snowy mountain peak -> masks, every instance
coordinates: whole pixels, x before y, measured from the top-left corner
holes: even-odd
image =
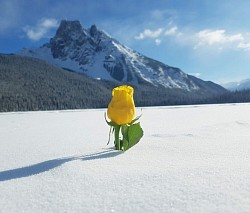
[[[167,65],[147,57],[121,44],[103,31],[98,29],[96,25],[92,25],[89,29],[84,29],[81,25],[79,21],[72,21],[62,20],[60,25],[54,37],[50,39],[50,42],[39,48],[31,49],[24,49],[18,54],[39,58],[50,62],[61,67],[67,68],[77,72],[82,72],[91,77],[94,78],[109,80],[117,80],[121,82],[128,83],[151,84],[157,86],[162,86],[166,88],[176,88],[190,91],[203,89],[206,84],[205,90],[210,90],[211,82],[207,86],[206,82],[188,75],[179,69]],[[211,89],[214,91],[222,91],[223,88],[214,84]]]
[[[58,29],[57,30],[55,37],[59,37],[72,38],[72,35],[77,34],[82,34],[83,30],[83,29],[79,21],[70,21],[62,20],[60,24]]]
[[[97,33],[98,31],[96,25],[92,25],[90,28],[90,36],[94,37]]]

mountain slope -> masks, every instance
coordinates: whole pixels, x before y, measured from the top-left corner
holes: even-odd
[[[27,49],[22,49],[19,54],[33,57],[45,60],[58,66],[83,73],[93,78],[109,80],[116,80],[123,83],[139,84],[148,85],[161,86],[172,89],[181,89],[187,91],[191,91],[207,93],[207,95],[216,94],[225,92],[225,89],[211,82],[206,82],[186,74],[178,68],[172,67],[147,57],[121,44],[116,40],[112,38],[106,33],[100,30],[94,25],[88,29],[84,29],[81,25],[79,21],[67,21],[63,20],[60,25],[54,37],[46,44],[39,48]]]
[[[106,108],[111,98],[111,92],[114,87],[120,85],[122,82],[114,81],[96,80],[82,74],[59,68],[44,61],[30,57],[15,55],[10,55],[0,54],[0,111],[17,111],[50,110],[70,109],[89,108]],[[135,85],[131,84],[135,90],[135,95],[134,97],[136,106],[174,105],[179,104],[188,104],[197,103],[208,96],[203,94],[193,93],[179,89],[171,89],[163,87],[158,87],[147,85],[137,84]]]
[[[93,79],[83,74],[76,73],[69,70],[62,69],[38,59],[16,55],[10,55],[0,54],[0,112],[5,111],[18,111],[51,110],[89,108],[106,108],[111,98],[111,91],[116,86],[121,85],[121,82],[100,80]],[[195,104],[249,102],[250,98],[250,91],[229,92],[214,96],[208,96],[206,92],[196,91],[191,92],[181,89],[172,89],[161,86],[157,87],[151,85],[133,84],[129,84],[135,88],[134,99],[137,107],[144,106],[153,106]],[[194,76],[194,81],[197,81]]]
[[[91,79],[81,74],[78,74],[74,72],[69,72],[45,62],[34,58],[12,55],[4,55],[0,54],[0,111],[12,111],[35,110],[66,109],[87,108],[106,107],[109,99],[110,99],[110,89],[100,84],[97,80]]]
[[[241,90],[250,89],[250,79],[246,79],[238,82],[232,82],[224,84],[222,86],[231,91]]]

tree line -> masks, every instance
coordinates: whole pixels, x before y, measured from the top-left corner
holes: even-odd
[[[13,111],[57,110],[68,109],[101,108],[106,108],[111,98],[111,90],[122,83],[114,81],[95,80],[84,75],[59,68],[38,59],[14,55],[8,55],[0,54],[0,112]],[[162,87],[156,87],[144,84],[131,85],[135,88],[135,93],[134,97],[136,106],[154,106],[177,105],[217,103],[227,103],[250,102],[250,90],[232,92],[228,92],[215,96],[208,95],[204,92],[190,92],[180,89],[169,89]]]

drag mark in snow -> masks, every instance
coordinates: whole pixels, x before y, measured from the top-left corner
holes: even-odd
[[[151,135],[152,137],[165,138],[181,137],[194,137],[194,135],[190,133],[184,133],[182,134],[153,134]]]
[[[249,127],[250,127],[250,124],[245,122],[240,121],[236,121],[235,123],[242,126]]]

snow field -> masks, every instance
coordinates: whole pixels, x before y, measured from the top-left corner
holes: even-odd
[[[104,119],[104,110],[85,110],[34,112],[0,113],[0,212],[148,212],[250,212],[250,104],[230,104],[222,105],[184,106],[143,108],[143,114],[140,120],[144,131],[144,137],[136,146],[124,153],[112,149],[113,143],[107,146],[109,128]]]

